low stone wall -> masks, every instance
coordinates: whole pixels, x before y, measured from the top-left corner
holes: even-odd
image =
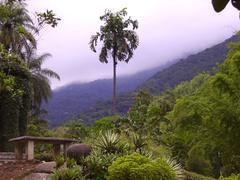
[[[15,159],[15,153],[11,152],[0,152],[0,161],[3,160],[11,160]]]
[[[2,163],[14,161],[16,160],[15,155],[15,153],[13,152],[0,152],[0,162],[4,162]],[[23,158],[26,158],[26,156],[24,153]]]

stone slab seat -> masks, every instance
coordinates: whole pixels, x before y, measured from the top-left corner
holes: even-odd
[[[15,144],[15,151],[16,159],[20,159],[19,160],[23,159],[23,156],[24,150],[27,157],[26,158],[27,160],[31,160],[34,159],[34,145],[35,143],[48,144],[53,144],[54,154],[56,156],[60,155],[61,148],[60,148],[62,144],[64,147],[64,152],[63,152],[65,159],[66,157],[66,150],[71,143],[76,142],[76,140],[67,138],[48,137],[44,137],[26,136],[20,136],[22,137],[13,138],[8,141]]]

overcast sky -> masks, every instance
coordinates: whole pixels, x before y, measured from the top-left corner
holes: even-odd
[[[172,60],[193,54],[213,45],[223,41],[231,36],[238,30],[240,25],[239,14],[230,4],[222,13],[215,13],[211,5],[211,0],[113,0],[89,0],[85,1],[75,0],[27,0],[32,13],[35,11],[44,11],[51,8],[62,20],[56,28],[49,28],[42,32],[39,38],[39,53],[47,52],[51,53],[53,57],[47,61],[45,65],[58,73],[61,77],[61,82],[53,81],[52,84],[54,88],[74,82],[84,82],[102,78],[112,78],[112,63],[107,64],[103,64],[98,61],[98,53],[96,54],[91,51],[88,44],[91,35],[96,33],[102,23],[99,18],[103,14],[105,9],[109,9],[115,11],[121,10],[122,8],[127,7],[128,15],[139,21],[139,28],[136,30],[140,40],[140,44],[138,48],[135,52],[134,57],[128,64],[124,63],[119,63],[117,69],[117,75],[130,74],[164,64]]]

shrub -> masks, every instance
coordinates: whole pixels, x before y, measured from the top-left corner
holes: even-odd
[[[36,157],[34,158],[40,161],[50,162],[54,160],[54,157],[52,153],[49,153],[44,152],[40,153],[36,153],[34,157]]]
[[[112,163],[118,156],[115,154],[104,154],[94,153],[89,156],[85,158],[84,167],[83,172],[84,170],[84,173],[88,179],[101,180],[106,179],[107,175],[107,172],[108,168]]]
[[[63,156],[59,156],[55,158],[56,165],[56,169],[57,168],[61,167],[64,163],[65,161]]]
[[[130,179],[133,180],[144,180],[149,179],[156,180],[154,179],[165,180],[176,180],[177,178],[177,174],[174,169],[167,161],[163,159],[151,160],[151,159],[139,154],[135,153],[130,155],[120,157],[116,159],[108,169],[109,176],[108,177],[109,180],[117,180],[115,179],[122,180]]]
[[[188,158],[186,162],[185,168],[190,171],[193,172],[197,172],[195,173],[202,174],[208,176],[214,175],[213,174],[213,169],[211,164],[209,160],[207,160],[204,156],[204,150],[199,147],[197,147],[192,149],[191,149],[188,154]]]
[[[219,180],[240,180],[240,174],[236,175],[232,174],[234,175],[232,175],[229,177],[220,177]]]
[[[82,172],[80,167],[78,166],[76,166],[72,168],[67,168],[63,170],[58,170],[54,171],[52,176],[51,177],[52,180],[83,180],[87,179],[85,177],[81,175]]]
[[[71,145],[67,150],[67,156],[69,159],[73,159],[78,163],[76,164],[80,164],[82,159],[87,156],[91,153],[91,149],[88,145],[84,144],[73,144],[75,145]]]
[[[141,135],[139,135],[135,133],[132,134],[132,139],[134,146],[134,148],[135,152],[139,152],[141,154],[143,150],[143,147],[147,145],[145,141],[146,141],[146,138]]]
[[[216,180],[214,178],[201,175],[196,173],[185,171],[184,170],[185,180]]]
[[[67,168],[72,168],[76,166],[77,165],[75,160],[73,159],[67,159],[66,164]]]
[[[94,133],[98,134],[101,131],[114,130],[115,128],[114,122],[117,118],[118,119],[120,118],[117,116],[108,116],[110,117],[105,117],[101,119],[96,121],[91,127],[91,131]]]

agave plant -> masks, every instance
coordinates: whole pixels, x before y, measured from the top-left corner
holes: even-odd
[[[104,132],[100,132],[100,134],[99,138],[98,138],[96,143],[96,147],[99,148],[102,153],[106,154],[117,153],[121,153],[123,151],[123,147],[120,143],[120,138],[118,134],[113,132],[114,131],[106,131]]]
[[[143,135],[139,135],[135,133],[132,135],[133,145],[134,143],[134,148],[135,152],[140,152],[138,153],[142,154],[144,146],[145,146],[148,144],[144,141],[146,140],[145,137],[141,136]]]
[[[182,166],[178,163],[177,162],[175,159],[171,158],[165,158],[165,160],[173,170],[176,175],[176,177],[178,180],[182,180],[185,179],[184,172]]]

